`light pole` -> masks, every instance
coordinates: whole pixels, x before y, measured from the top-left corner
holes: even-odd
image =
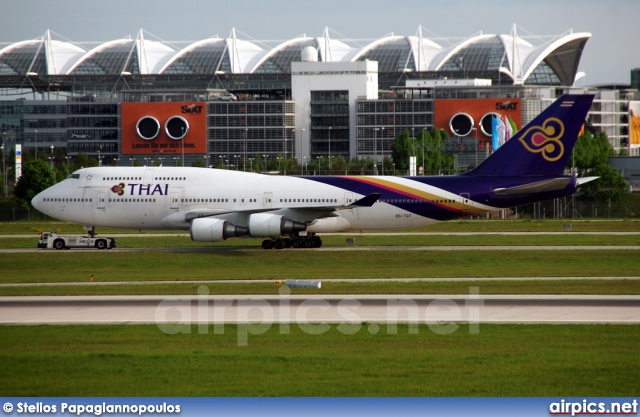
[[[374,175],[377,175],[377,132],[380,130],[377,127],[373,129],[374,131]]]
[[[476,131],[475,134],[475,165],[477,168],[478,164],[478,143],[477,128],[472,128],[472,131]]]
[[[305,128],[301,128],[301,132],[300,137],[301,137],[300,144],[300,153],[301,159],[303,163],[301,167],[302,171],[301,171],[303,176],[304,174],[304,161],[306,158],[304,155],[303,146],[304,142],[302,141],[304,140],[303,136],[303,132],[307,131],[306,130]]]
[[[254,158],[249,158],[250,164],[250,171],[253,172],[252,165],[252,160],[253,162]]]
[[[329,174],[331,174],[331,146],[330,148],[331,142],[331,132],[332,128],[330,125],[328,128],[328,147],[329,165]]]
[[[414,127],[411,128],[412,136],[412,155],[410,156],[415,156],[415,140]]]
[[[6,132],[3,132],[2,153],[3,168],[2,170],[3,178],[4,196],[7,197],[7,182],[6,177],[7,179],[6,168],[6,164],[5,160],[6,160],[5,154],[6,150]]]
[[[267,171],[267,155],[265,154],[262,156],[264,157],[265,171],[266,173]]]
[[[248,130],[246,127],[244,130],[245,133],[244,138],[244,150],[243,167],[243,171],[246,171],[246,154],[247,142]]]
[[[36,128],[35,133],[35,158],[36,162],[38,159],[37,153],[38,147],[38,142],[37,137],[38,131]]]
[[[427,132],[427,128],[423,128],[421,133],[422,145],[422,159],[423,175],[425,175],[425,153],[424,155],[425,147],[425,132]]]
[[[182,167],[184,167],[184,136],[185,138],[184,130],[184,126],[181,126],[181,136],[182,160]]]
[[[384,152],[385,148],[384,141],[384,127],[381,127],[381,142],[383,146],[382,147],[381,151],[382,161],[381,160],[382,175],[384,175],[384,156],[385,158]]]
[[[134,164],[134,158],[131,158],[130,156],[129,160],[131,161],[131,166],[135,165]]]

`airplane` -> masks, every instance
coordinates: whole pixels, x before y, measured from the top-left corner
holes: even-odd
[[[65,221],[83,224],[92,235],[97,227],[144,229],[189,229],[192,240],[200,242],[216,242],[243,236],[263,238],[262,248],[316,248],[323,245],[318,233],[331,232],[411,228],[454,219],[479,215],[505,208],[572,195],[580,185],[597,177],[578,178],[564,174],[568,160],[593,99],[593,95],[563,95],[478,166],[466,173],[449,176],[276,176],[228,170],[190,167],[96,167],[77,170],[64,180],[33,197],[32,205],[46,215]]]

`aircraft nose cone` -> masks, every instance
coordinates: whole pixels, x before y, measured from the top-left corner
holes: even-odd
[[[43,205],[45,191],[44,193],[44,191],[36,195],[31,201],[31,205],[39,211],[46,214],[44,210],[44,203]]]

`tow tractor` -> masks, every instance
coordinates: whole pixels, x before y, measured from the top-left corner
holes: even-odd
[[[91,235],[87,236],[67,236],[59,235],[55,232],[41,232],[38,244],[38,248],[57,249],[86,248],[109,249],[115,248],[117,245],[117,239],[110,237],[96,237]]]

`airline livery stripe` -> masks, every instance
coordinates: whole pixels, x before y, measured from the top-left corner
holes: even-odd
[[[466,211],[453,206],[462,204],[459,197],[453,199],[425,192],[409,186],[398,184],[394,182],[377,178],[367,177],[346,177],[342,176],[342,178],[352,181],[360,182],[366,184],[388,191],[403,195],[409,198],[421,200],[425,200],[429,203],[444,209],[458,213],[479,214],[484,213],[487,211],[470,206]],[[438,200],[452,200],[454,203],[446,203],[438,202]]]

